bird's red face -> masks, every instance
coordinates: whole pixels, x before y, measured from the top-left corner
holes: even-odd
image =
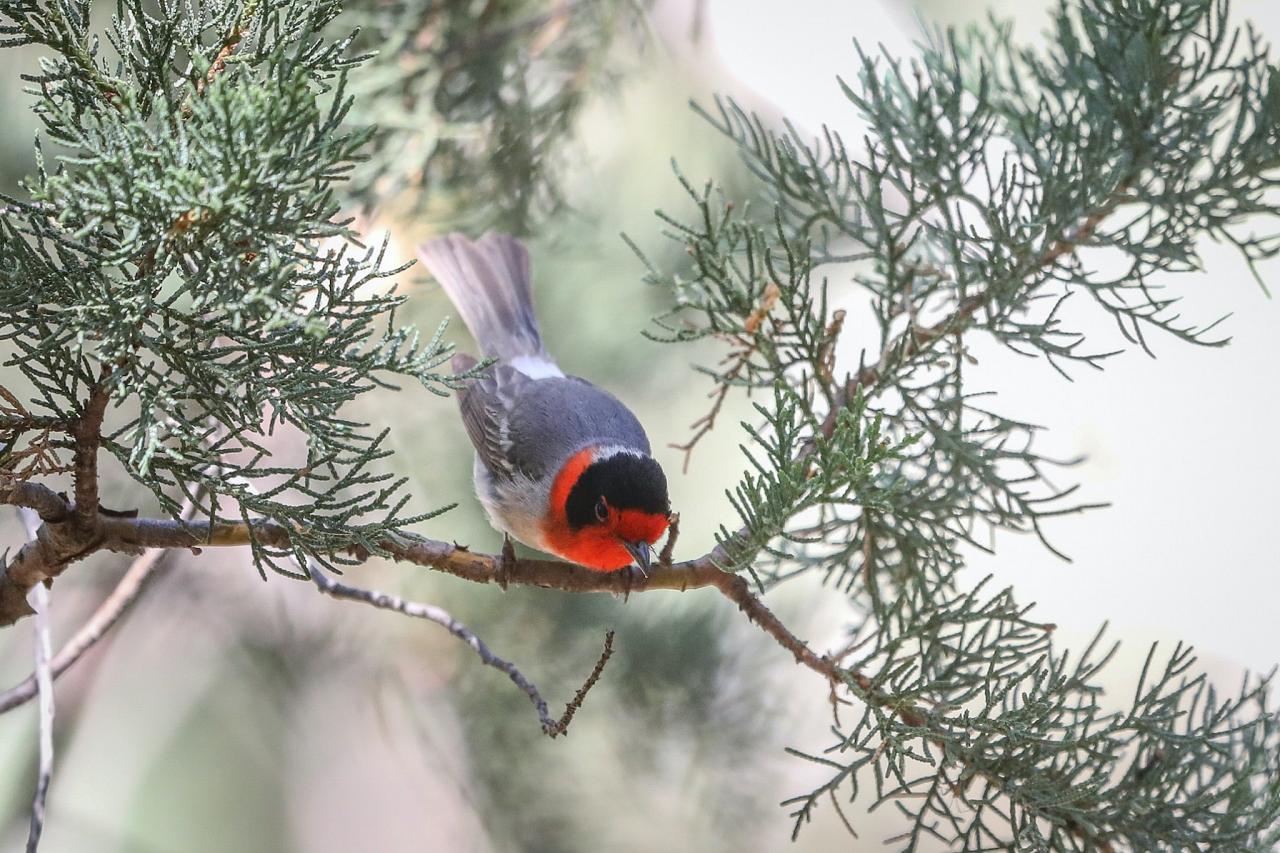
[[[544,520],[544,533],[548,547],[559,556],[593,570],[614,571],[637,562],[643,569],[648,569],[650,549],[666,531],[669,523],[669,505],[665,478],[660,467],[652,458],[624,452],[596,460],[594,447],[577,452],[566,462],[553,483],[547,516]]]

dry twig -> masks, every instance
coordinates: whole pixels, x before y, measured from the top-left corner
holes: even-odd
[[[553,738],[566,733],[569,723],[588,692],[599,678],[612,651],[613,631],[607,633],[604,653],[559,720],[550,717],[547,703],[536,686],[512,663],[494,654],[472,630],[452,616],[449,612],[435,605],[412,601],[375,590],[365,589],[338,582],[313,563],[308,566],[312,580],[321,592],[335,598],[361,602],[377,608],[396,611],[404,615],[432,622],[444,628],[471,648],[485,665],[501,671],[523,692],[528,696],[535,709],[544,733]]]
[[[38,732],[38,759],[37,780],[32,802],[29,832],[26,848],[27,853],[36,853],[42,834],[45,821],[48,791],[51,783],[54,756],[53,729],[55,709],[51,668],[50,595],[47,586],[38,585],[30,592],[35,611],[34,664],[34,676],[39,695]],[[30,536],[34,537],[40,524],[39,518],[31,509],[21,508],[19,512]]]
[[[582,705],[588,693],[598,681],[613,652],[614,631],[611,629],[606,632],[603,650],[596,664],[586,680],[567,705],[565,711],[555,725],[556,729],[552,736],[560,734],[566,734],[568,727],[577,711]]]

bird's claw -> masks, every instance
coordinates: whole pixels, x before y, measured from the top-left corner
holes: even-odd
[[[504,541],[498,568],[497,579],[498,585],[506,592],[511,574],[517,559],[513,542],[509,536],[504,533]]]
[[[623,574],[622,581],[624,603],[629,600],[629,597],[635,586],[641,585],[648,580],[648,574],[643,567],[633,563],[619,570]]]

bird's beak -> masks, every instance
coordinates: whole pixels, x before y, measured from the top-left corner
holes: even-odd
[[[643,541],[633,542],[623,540],[623,544],[633,558],[635,562],[646,575],[651,565],[651,552],[649,544]]]

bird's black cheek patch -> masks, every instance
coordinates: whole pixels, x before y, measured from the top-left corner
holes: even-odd
[[[651,458],[621,453],[592,464],[584,470],[570,491],[565,507],[566,519],[570,527],[575,530],[598,522],[595,510],[597,502],[603,497],[611,508],[620,510],[635,509],[657,514],[669,513],[669,505],[666,478],[659,464]]]
[[[588,480],[589,469],[583,474],[570,492],[565,505],[566,519],[571,529],[577,530],[589,524],[597,523],[594,508],[600,496],[598,489]]]

